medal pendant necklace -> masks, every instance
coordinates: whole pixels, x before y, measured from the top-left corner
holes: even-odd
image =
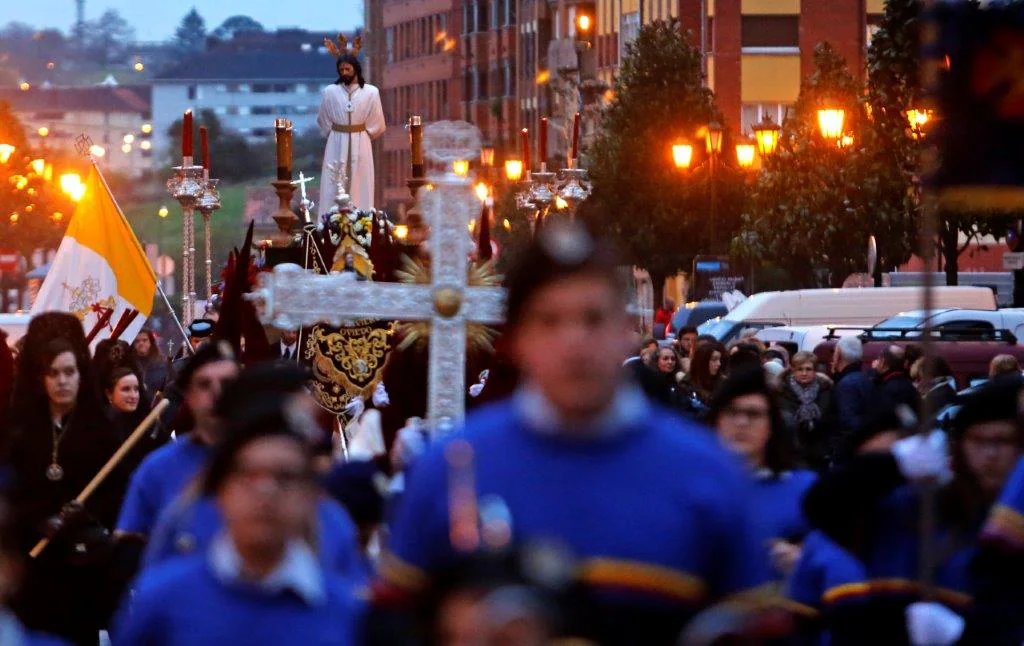
[[[60,444],[65,434],[67,429],[55,423],[52,427],[52,446],[51,463],[46,470],[46,477],[53,482],[58,482],[62,480],[64,476],[64,471],[58,461],[58,456]]]

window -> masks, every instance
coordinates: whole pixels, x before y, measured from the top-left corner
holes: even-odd
[[[188,100],[192,101],[197,99],[198,94],[196,85],[189,85],[187,88],[187,94]]]
[[[292,86],[288,84],[273,84],[273,92],[278,93],[288,93],[292,91]]]
[[[744,104],[741,109],[741,131],[744,133],[751,133],[753,126],[767,116],[777,124],[781,125],[785,119],[788,105],[784,104]]]
[[[228,108],[224,106],[216,106],[214,109],[214,113],[219,116],[222,116],[227,114],[228,112]]]
[[[251,110],[249,106],[240,106],[236,109],[238,110],[238,115],[243,116],[247,116],[251,114]]]
[[[224,110],[224,114],[231,116],[236,116],[239,114],[239,110],[238,106],[228,106],[223,108],[217,108]]]
[[[273,85],[269,84],[254,84],[252,87],[252,93],[271,93],[273,90]]]
[[[499,8],[499,0],[490,0],[490,6],[489,10],[490,18],[490,29],[494,30],[498,28],[500,15]]]
[[[471,22],[473,10],[469,2],[462,2],[462,35],[469,34],[472,30],[472,22]]]
[[[254,137],[266,138],[271,136],[275,133],[272,128],[253,128],[251,131],[251,135]]]
[[[248,93],[252,91],[251,85],[247,84],[237,84],[237,92],[242,93]]]
[[[228,86],[225,84],[217,84],[213,86],[213,91],[223,93],[228,91]]]
[[[385,30],[386,54],[386,62],[390,63],[394,62],[394,27],[390,27]]]
[[[741,44],[743,48],[799,48],[799,15],[744,15],[741,19]]]
[[[48,111],[46,112],[39,112],[34,114],[33,117],[36,120],[51,121],[56,121],[65,119],[65,112]]]
[[[619,64],[625,58],[627,45],[633,42],[638,37],[640,25],[638,12],[623,14],[620,19],[620,27],[619,31],[620,35],[619,48]]]
[[[312,83],[307,86],[310,93],[320,93],[321,91],[321,86],[316,83]]]
[[[475,4],[477,11],[477,19],[475,31],[479,32],[481,31],[485,31],[489,22],[488,15],[488,6],[489,0],[478,0]]]
[[[251,109],[251,115],[269,115],[275,113],[275,109],[270,106],[253,106]]]

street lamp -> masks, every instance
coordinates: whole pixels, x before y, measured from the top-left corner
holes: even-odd
[[[474,188],[476,195],[481,202],[485,202],[489,195],[489,189],[486,183],[481,181],[476,184]]]
[[[756,149],[754,144],[749,142],[744,142],[740,143],[737,143],[735,147],[736,151],[737,163],[740,168],[745,171],[749,170],[753,167]]]
[[[158,216],[161,218],[165,218],[169,215],[169,211],[167,207],[165,206],[161,206],[158,211]]]
[[[758,151],[762,158],[767,158],[773,155],[777,148],[781,129],[779,125],[774,123],[768,114],[761,121],[753,126],[753,130]]]
[[[724,128],[717,122],[712,122],[707,126],[706,139],[707,152],[713,155],[721,154],[722,148]]]
[[[518,159],[507,159],[505,162],[505,170],[506,178],[511,182],[519,182],[522,177],[524,168],[523,165],[523,161]]]
[[[845,117],[845,110],[841,108],[823,107],[817,111],[818,121],[819,126],[822,136],[827,140],[833,142],[838,142],[842,136]]]
[[[457,160],[452,163],[452,167],[454,174],[458,176],[463,177],[467,176],[469,171],[469,162],[465,160]]]
[[[677,143],[672,146],[672,154],[675,167],[680,170],[685,170],[689,169],[692,163],[693,155],[693,146],[688,143]]]
[[[11,156],[15,152],[16,148],[15,146],[8,144],[4,143],[0,145],[0,163],[5,164],[9,161]]]
[[[934,112],[930,109],[914,108],[909,108],[905,112],[911,132],[913,138],[918,139],[922,137],[924,133],[924,129],[934,116]]]

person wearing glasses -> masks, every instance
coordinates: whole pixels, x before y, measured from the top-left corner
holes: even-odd
[[[315,515],[321,492],[316,482],[311,448],[286,401],[279,406],[228,430],[225,439],[214,448],[199,487],[202,494],[213,499],[223,519],[223,529],[206,549],[144,570],[119,614],[112,637],[113,644],[161,646],[221,646],[225,644],[344,645],[356,644],[356,622],[360,606],[352,582],[320,564],[308,520]]]
[[[751,491],[750,505],[753,529],[769,560],[775,577],[781,580],[791,571],[800,555],[800,545],[809,528],[801,509],[803,495],[816,479],[813,472],[797,468],[795,450],[783,423],[779,405],[760,367],[752,367],[730,374],[713,396],[709,420],[723,445],[742,458],[757,483]]]

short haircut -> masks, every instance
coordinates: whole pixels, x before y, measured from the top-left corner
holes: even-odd
[[[814,367],[817,363],[817,358],[812,352],[806,351],[801,351],[793,355],[790,361],[790,365],[794,367],[801,364],[810,363]]]
[[[681,338],[683,336],[687,334],[692,334],[697,335],[698,331],[696,327],[692,326],[684,326],[679,330],[677,334],[677,338]]]
[[[846,336],[839,339],[836,345],[836,349],[844,360],[851,362],[860,361],[863,357],[863,345],[860,339],[854,336]]]
[[[538,292],[554,283],[571,277],[586,276],[605,281],[614,292],[624,311],[626,304],[626,291],[618,271],[618,257],[610,247],[594,237],[580,222],[554,222],[545,225],[506,274],[507,300],[507,326],[513,330],[519,325],[527,306]]]
[[[1001,354],[994,357],[990,363],[990,375],[994,376],[1018,374],[1021,372],[1019,361],[1014,355],[1006,354]]]
[[[904,369],[906,361],[906,351],[901,347],[897,345],[888,345],[881,354],[882,361],[886,368],[891,370],[900,369]]]

